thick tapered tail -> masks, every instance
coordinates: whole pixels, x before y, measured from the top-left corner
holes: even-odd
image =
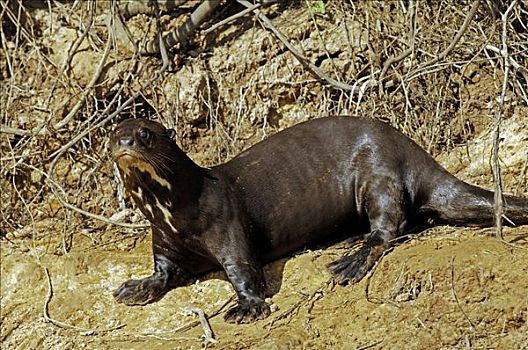
[[[450,187],[451,192],[443,194],[441,202],[436,201],[435,209],[440,219],[448,224],[467,226],[478,226],[485,227],[494,225],[494,193],[476,186],[465,183],[461,181],[458,181]],[[504,195],[504,225],[509,226],[516,226],[528,224],[528,199],[508,195]]]

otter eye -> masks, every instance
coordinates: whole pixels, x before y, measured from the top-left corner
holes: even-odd
[[[176,133],[177,132],[173,129],[167,129],[165,133],[168,138],[173,139],[175,137]]]
[[[143,139],[147,139],[149,136],[149,131],[147,130],[148,129],[143,128],[139,129],[138,133],[139,137]]]

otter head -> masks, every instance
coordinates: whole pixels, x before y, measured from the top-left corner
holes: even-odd
[[[173,140],[176,132],[172,129],[167,129],[159,123],[143,119],[127,119],[118,124],[112,133],[110,139],[110,147],[113,159],[116,163],[122,175],[126,187],[136,187],[141,184],[145,186],[155,185],[165,187],[167,191],[171,189],[170,181],[171,167],[171,159],[174,155],[174,149],[176,146]]]

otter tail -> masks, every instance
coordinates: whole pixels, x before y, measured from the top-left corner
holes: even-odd
[[[439,218],[447,224],[466,226],[476,226],[485,227],[494,225],[494,192],[457,180],[449,186],[449,191],[445,191],[438,196],[436,202],[433,207]],[[528,224],[528,199],[508,195],[504,195],[504,225],[509,226],[515,226]]]

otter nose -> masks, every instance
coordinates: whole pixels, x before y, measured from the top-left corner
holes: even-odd
[[[128,137],[121,137],[119,140],[119,145],[122,146],[132,146],[134,143],[134,139],[132,137],[126,136]]]

